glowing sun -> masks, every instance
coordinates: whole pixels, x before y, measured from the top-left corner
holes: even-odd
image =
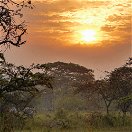
[[[87,30],[84,30],[80,31],[81,37],[81,41],[86,42],[91,42],[96,40],[96,31],[94,30],[89,30],[91,29]]]

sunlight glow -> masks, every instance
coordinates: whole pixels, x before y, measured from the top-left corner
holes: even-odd
[[[84,30],[80,32],[81,34],[81,41],[86,42],[91,42],[96,40],[96,31],[92,30],[88,29],[90,30]]]

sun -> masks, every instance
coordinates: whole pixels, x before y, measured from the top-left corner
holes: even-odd
[[[82,43],[83,42],[91,42],[96,40],[96,31],[91,29],[87,29],[89,30],[84,30],[80,31],[80,35]]]
[[[73,42],[70,44],[75,44],[91,46],[97,45],[102,39],[101,38],[102,34],[99,29],[93,28],[94,29],[82,28],[84,29],[78,28],[80,29],[76,29],[73,33],[72,39],[70,39],[70,42]]]

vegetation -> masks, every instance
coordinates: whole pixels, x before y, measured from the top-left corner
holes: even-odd
[[[123,120],[121,115],[110,115],[108,116],[101,113],[95,112],[91,113],[83,112],[69,112],[62,109],[59,110],[53,113],[45,113],[34,116],[34,120],[28,119],[26,124],[25,124],[23,132],[24,131],[43,132],[43,131],[46,132],[51,131],[56,132],[60,131],[59,132],[63,131],[65,132],[69,132],[90,131],[95,132],[106,131],[111,132],[111,131],[130,132],[131,130],[131,120],[129,116],[126,117],[125,123],[125,127],[121,124],[123,124]],[[18,127],[17,129],[16,127],[16,131],[19,131]]]
[[[115,129],[126,132],[127,131],[131,131],[132,120],[131,116],[132,110],[132,68],[131,66],[132,62],[132,58],[129,58],[128,62],[123,66],[119,67],[108,73],[108,75],[103,79],[97,81],[94,77],[94,70],[86,68],[77,64],[71,63],[58,62],[43,64],[33,64],[29,67],[20,66],[16,66],[13,64],[7,62],[1,50],[0,55],[0,125],[0,132],[25,131],[45,132],[54,131],[71,131],[104,131],[108,128],[112,131]],[[7,47],[13,45],[18,47],[26,42],[25,40],[23,41],[22,37],[26,32],[26,28],[25,21],[16,21],[16,18],[20,20],[23,15],[21,11],[23,8],[27,7],[32,9],[31,1],[17,3],[12,0],[2,0],[0,3],[0,32],[3,36],[0,36],[0,45]]]
[[[25,44],[26,41],[23,41],[22,38],[24,34],[25,34],[27,29],[26,26],[24,19],[23,21],[22,18],[23,17],[22,10],[23,8],[27,7],[32,9],[31,1],[26,2],[22,1],[19,2],[19,3],[12,0],[1,0],[0,3],[0,32],[2,35],[0,37],[0,45],[5,45],[3,46],[9,47],[11,45],[17,46],[18,47],[23,44]]]

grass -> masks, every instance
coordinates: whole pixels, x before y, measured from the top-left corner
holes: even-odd
[[[21,132],[132,132],[131,123],[131,117],[127,117],[126,119],[126,123],[123,127],[122,122],[122,117],[120,116],[115,115],[113,116],[109,116],[103,115],[99,113],[88,113],[82,112],[84,113],[73,112],[61,111],[61,110],[54,113],[47,113],[39,114],[34,117],[34,120],[28,120],[24,130],[24,131]],[[20,132],[19,130],[18,132]]]
[[[129,116],[127,116],[125,120],[125,124],[123,126],[123,119],[121,115],[113,114],[108,116],[101,113],[96,112],[92,113],[82,112],[69,112],[64,110],[60,110],[54,113],[44,113],[35,115],[33,119],[29,119],[25,120],[25,125],[22,131],[17,129],[19,128],[18,126],[15,130],[15,132],[132,132],[132,126],[131,128],[132,118]]]
[[[34,129],[34,128],[26,130],[21,131],[24,132],[132,132],[132,129],[129,127],[121,127],[119,128],[105,128],[99,129],[85,128],[71,129],[53,129],[39,128]],[[14,131],[16,132],[20,132],[19,129],[18,131]]]

